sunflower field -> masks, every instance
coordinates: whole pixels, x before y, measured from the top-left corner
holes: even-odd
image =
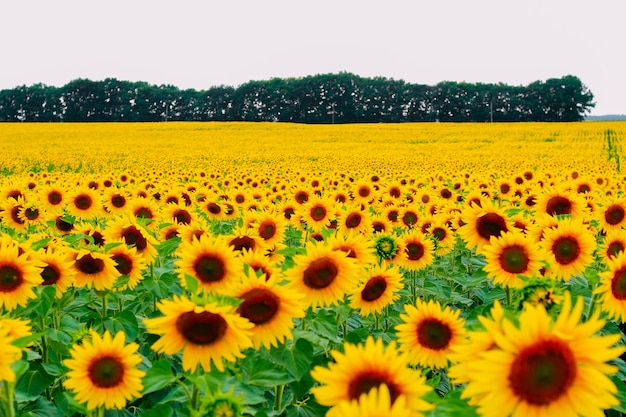
[[[626,412],[626,177],[621,168],[621,140],[626,134],[626,122],[309,125],[278,123],[19,123],[0,125],[0,416],[62,416],[295,416],[619,416]]]

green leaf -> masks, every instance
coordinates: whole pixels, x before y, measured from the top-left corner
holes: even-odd
[[[138,329],[139,325],[136,316],[129,310],[123,310],[117,314],[107,319],[104,324],[106,329],[110,331],[113,334],[123,330],[126,336],[127,340],[135,340],[138,334]]]
[[[284,369],[277,368],[275,364],[262,358],[254,357],[250,357],[245,361],[247,372],[246,384],[267,388],[272,388],[276,386],[288,383],[295,379]]]
[[[146,395],[164,388],[175,382],[176,378],[173,373],[170,363],[167,359],[162,359],[152,364],[152,365],[148,370],[142,381],[144,386],[142,393],[142,395]]]
[[[316,333],[316,334],[333,342],[339,343],[343,342],[339,336],[339,327],[335,317],[335,313],[329,310],[325,310],[321,309],[316,312],[314,318],[309,323],[310,329]]]
[[[299,339],[294,343],[292,343],[291,347],[287,349],[286,345],[282,345],[276,352],[275,359],[279,364],[284,366],[287,371],[297,380],[300,380],[310,369],[313,359],[314,349],[312,343],[305,339]]]
[[[54,377],[50,375],[42,368],[40,364],[33,363],[28,371],[26,371],[22,377],[18,381],[16,385],[15,397],[17,402],[35,401],[40,395],[55,379]]]
[[[21,416],[36,417],[63,417],[64,413],[51,402],[43,397],[39,397],[36,401],[33,402],[23,409]]]
[[[46,286],[42,289],[38,299],[38,304],[35,309],[40,315],[47,318],[50,314],[51,309],[54,303],[55,298],[56,294],[56,290],[55,286]]]
[[[18,347],[22,349],[31,344],[31,343],[36,341],[46,334],[45,332],[39,332],[41,333],[37,333],[22,337],[14,340],[11,344]]]
[[[87,410],[85,405],[77,402],[72,395],[67,392],[63,392],[59,395],[55,395],[55,403],[59,409],[63,412],[63,415],[67,416],[71,416],[75,414],[87,415]]]
[[[166,404],[158,404],[145,411],[140,415],[143,417],[169,417],[173,416],[173,410],[171,406]]]
[[[191,293],[193,294],[197,293],[198,287],[199,287],[199,283],[198,279],[188,274],[184,274],[184,278],[187,290]]]
[[[53,238],[45,238],[35,242],[31,245],[31,249],[36,252],[37,251],[45,247],[52,239]]]

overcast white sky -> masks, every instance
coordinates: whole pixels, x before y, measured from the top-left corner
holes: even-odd
[[[205,89],[217,85],[238,85],[247,81],[345,71],[368,77],[380,76],[431,85],[441,81],[496,82],[518,85],[571,74],[579,77],[594,93],[597,104],[591,114],[626,114],[626,0],[382,0],[378,1],[328,0],[218,0],[114,0],[102,1],[80,0],[3,0],[0,6],[0,89],[39,83],[60,86],[76,78],[99,80],[112,77],[124,80],[174,85],[183,88]]]

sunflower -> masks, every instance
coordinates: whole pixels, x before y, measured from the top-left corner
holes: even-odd
[[[352,290],[358,281],[358,268],[356,262],[347,256],[345,252],[333,249],[323,243],[315,243],[311,242],[306,245],[306,254],[295,255],[293,259],[295,266],[289,269],[284,273],[291,286],[301,293],[305,295],[310,306],[331,306],[342,300],[344,296]]]
[[[111,188],[105,192],[102,198],[103,206],[104,210],[108,213],[114,215],[121,215],[127,210],[129,202],[131,198],[130,194],[126,191],[122,189],[115,188]]]
[[[473,358],[467,369],[469,381],[461,396],[465,398],[470,398],[470,402],[476,404],[481,415],[489,417],[506,415],[548,417],[556,414],[560,416],[603,415],[602,410],[620,404],[615,397],[617,389],[607,374],[615,372],[617,368],[605,362],[615,359],[624,351],[623,347],[611,347],[620,339],[620,335],[594,336],[606,324],[596,316],[592,316],[584,324],[579,324],[584,307],[581,297],[572,309],[570,297],[566,297],[560,315],[553,321],[541,304],[535,305],[525,304],[523,312],[519,316],[519,326],[504,318],[501,326],[494,333],[494,346]]]
[[[338,229],[347,233],[349,232],[360,233],[368,233],[371,229],[371,222],[370,215],[365,211],[358,207],[349,207],[340,211],[338,221]]]
[[[596,211],[594,217],[597,217],[599,228],[606,232],[610,230],[621,230],[626,224],[626,198],[621,198],[607,199],[604,203],[601,208]]]
[[[595,293],[600,294],[600,304],[603,311],[607,312],[610,318],[618,320],[621,322],[626,322],[626,252],[620,252],[616,257],[606,259],[609,270],[600,273],[601,283],[595,291]]]
[[[44,219],[46,214],[44,210],[40,208],[34,203],[29,201],[29,202],[24,203],[22,207],[18,211],[17,216],[24,222],[27,227],[30,225],[37,225],[42,223]]]
[[[331,248],[333,250],[339,250],[345,252],[349,258],[351,258],[355,260],[359,266],[365,267],[371,264],[375,264],[377,260],[376,253],[370,241],[365,234],[349,233],[339,233],[327,239],[327,243]]]
[[[158,239],[161,242],[169,240],[173,238],[179,237],[179,224],[162,224],[159,228],[159,232]]]
[[[435,221],[428,231],[429,235],[433,237],[435,241],[435,256],[442,256],[453,251],[456,240],[455,235],[449,226],[444,223],[440,223],[439,221]]]
[[[142,379],[146,373],[136,368],[142,361],[142,357],[137,353],[138,345],[134,343],[125,344],[125,335],[123,331],[116,333],[114,338],[107,330],[101,338],[96,332],[91,331],[91,341],[85,340],[80,344],[74,345],[70,351],[71,358],[63,361],[69,369],[64,386],[74,392],[76,400],[80,403],[86,403],[88,410],[92,410],[100,406],[110,409],[115,408],[120,409],[125,407],[127,401],[141,396],[141,392],[143,388]]]
[[[626,251],[626,230],[622,229],[617,230],[611,230],[607,232],[603,240],[598,249],[598,253],[600,257],[605,259],[618,257],[616,256],[621,253]]]
[[[14,341],[20,338],[25,337],[32,335],[30,320],[15,319],[5,318],[0,318],[0,330],[6,330],[6,334],[11,341]]]
[[[575,218],[580,218],[585,212],[585,204],[583,199],[577,194],[570,191],[555,189],[556,190],[545,191],[537,197],[536,204],[533,208],[536,214],[543,214],[544,213],[553,216],[566,215],[570,215]]]
[[[70,217],[62,215],[55,215],[50,219],[54,224],[54,230],[62,235],[67,235],[73,232],[75,228],[74,225],[74,219]]]
[[[50,184],[37,190],[37,197],[42,208],[49,213],[58,215],[62,213],[66,198],[66,191],[58,185],[54,184]]]
[[[448,307],[442,308],[439,302],[431,300],[427,303],[418,299],[415,306],[405,305],[406,314],[399,315],[403,322],[395,327],[401,351],[406,352],[410,362],[424,367],[445,368],[448,363],[449,356],[454,346],[462,343],[465,336],[464,321],[459,317],[460,310],[453,311]]]
[[[265,241],[252,229],[242,227],[234,228],[229,235],[224,235],[224,239],[226,240],[229,246],[233,248],[236,252],[241,253],[247,250],[262,250],[265,246]]]
[[[103,214],[102,211],[102,205],[99,194],[94,190],[87,187],[79,187],[77,190],[69,194],[67,208],[70,214],[80,219],[92,219],[98,217]]]
[[[493,278],[494,283],[513,288],[522,286],[524,282],[517,275],[522,275],[530,278],[538,274],[541,267],[542,254],[536,247],[525,235],[513,228],[513,231],[507,232],[498,237],[492,237],[490,244],[483,247],[483,252],[485,257],[486,265],[483,270],[488,273],[488,278]]]
[[[161,210],[161,214],[163,222],[188,225],[198,222],[198,216],[183,203],[169,203]]]
[[[361,316],[367,316],[374,313],[380,314],[385,306],[392,304],[399,298],[399,292],[403,287],[402,283],[403,275],[397,267],[384,264],[379,266],[375,266],[368,270],[365,276],[349,297],[351,307],[360,310]]]
[[[2,239],[0,242],[0,308],[4,305],[5,310],[12,311],[18,306],[25,306],[28,300],[36,297],[33,287],[42,283],[41,272],[41,262],[30,258],[28,253],[24,253],[20,254],[20,248],[15,242],[9,239]]]
[[[432,405],[421,398],[433,389],[426,385],[425,377],[417,370],[410,368],[407,356],[396,349],[395,342],[392,342],[385,348],[381,339],[376,340],[369,335],[364,344],[356,345],[348,343],[344,344],[344,353],[336,350],[331,351],[334,362],[328,364],[328,367],[316,366],[311,372],[311,376],[321,384],[311,389],[318,402],[323,405],[334,407],[345,401],[360,401],[374,389],[385,385],[389,392],[389,405],[393,406],[400,398],[406,398],[406,407],[413,412],[420,412],[432,409]]]
[[[254,270],[258,274],[264,274],[267,280],[273,278],[278,266],[279,262],[267,256],[265,250],[254,250],[250,251],[244,251],[241,255],[241,259],[245,265]]]
[[[291,338],[291,331],[294,326],[293,318],[302,318],[305,314],[306,304],[303,299],[302,295],[292,289],[277,284],[275,279],[267,279],[263,274],[257,275],[254,270],[250,270],[243,281],[233,285],[232,295],[242,301],[236,310],[239,315],[254,324],[250,336],[255,349],[264,346],[268,349]]]
[[[85,249],[75,250],[71,257],[73,263],[73,267],[75,272],[74,281],[75,286],[80,287],[94,288],[99,291],[112,288],[115,281],[120,275],[115,267],[115,263],[110,255]]]
[[[5,200],[0,207],[0,225],[2,223],[18,232],[24,231],[26,229],[27,223],[19,214],[24,208],[24,201],[21,196],[16,198],[10,198]]]
[[[15,340],[9,335],[9,329],[6,328],[0,325],[0,381],[14,382],[16,378],[15,373],[11,365],[22,357],[22,351],[11,343]]]
[[[41,250],[35,253],[36,259],[40,262],[42,268],[40,274],[42,281],[40,285],[44,286],[55,285],[56,291],[56,298],[61,298],[68,288],[74,284],[74,277],[76,272],[73,266],[73,261],[65,249],[57,249],[50,246],[44,250]]]
[[[479,253],[483,246],[489,244],[492,236],[498,237],[502,234],[508,231],[513,227],[503,209],[499,207],[493,202],[489,200],[483,199],[480,205],[474,205],[464,208],[462,215],[462,220],[464,224],[458,231],[459,236],[464,240],[468,249],[476,248]]]
[[[156,239],[146,230],[135,221],[124,216],[120,216],[109,222],[103,232],[106,243],[122,241],[129,246],[136,247],[137,254],[144,258],[147,263],[151,262],[157,255],[157,251],[155,247],[158,243]]]
[[[306,225],[309,230],[315,232],[321,231],[324,228],[330,226],[330,222],[334,215],[335,207],[330,199],[317,196],[314,196],[301,206],[297,208],[296,214]]]
[[[126,276],[128,280],[126,283],[115,289],[122,291],[126,289],[134,289],[143,278],[142,271],[146,269],[146,263],[144,258],[138,255],[135,247],[128,247],[122,244],[109,249],[107,253],[115,263],[115,267],[121,276]]]
[[[224,219],[224,203],[217,198],[212,199],[208,199],[200,204],[198,205],[202,211],[206,215],[209,220],[220,220]]]
[[[158,204],[151,200],[147,198],[143,198],[135,198],[129,201],[127,205],[127,213],[133,218],[138,219],[142,219],[149,224],[160,216],[160,208]]]
[[[549,264],[547,276],[566,281],[575,275],[582,273],[593,261],[593,253],[596,246],[596,241],[594,236],[580,220],[574,220],[571,218],[566,218],[559,221],[556,228],[549,229],[544,232],[544,237],[540,244],[544,250],[545,254],[545,259]]]
[[[144,320],[148,332],[162,336],[151,346],[154,351],[171,355],[176,354],[182,350],[182,365],[184,370],[195,372],[199,363],[207,373],[211,368],[211,362],[220,371],[224,371],[223,360],[233,362],[244,356],[241,350],[252,346],[250,329],[255,325],[237,314],[232,306],[223,306],[213,302],[203,305],[198,305],[187,298],[175,295],[173,301],[165,300],[160,301],[157,306],[164,316]]]
[[[341,401],[329,410],[325,417],[344,417],[348,416],[369,417],[391,416],[396,417],[413,417],[422,416],[423,414],[410,409],[405,395],[392,399],[390,391],[386,384],[382,384],[372,388],[368,392],[361,395],[358,399],[347,401],[348,400]]]
[[[434,260],[435,246],[432,240],[418,230],[412,230],[405,233],[399,237],[399,245],[402,255],[398,260],[398,264],[406,270],[415,271],[423,269],[432,264]]]
[[[419,213],[415,208],[406,206],[399,211],[398,218],[398,224],[404,228],[409,228],[407,229],[413,228],[417,226],[420,217]]]
[[[182,242],[176,251],[180,259],[174,263],[179,267],[175,271],[179,274],[183,288],[187,288],[186,275],[199,280],[198,292],[221,293],[226,294],[229,286],[235,281],[239,280],[243,273],[243,264],[232,247],[222,238],[212,237],[205,234],[190,242]]]
[[[262,239],[265,246],[270,246],[283,241],[286,228],[286,221],[274,213],[269,211],[264,211],[260,213],[255,213],[248,215],[244,222],[250,228]]]

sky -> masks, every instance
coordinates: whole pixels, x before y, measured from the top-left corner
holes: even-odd
[[[100,80],[107,78],[171,85],[200,90],[219,85],[237,86],[251,80],[265,80],[275,77],[295,77],[344,71],[367,77],[379,76],[430,85],[443,81],[494,83],[526,85],[534,81],[574,74],[592,91],[596,105],[590,115],[626,114],[626,65],[623,56],[626,49],[626,0],[378,0],[264,0],[151,0],[21,0],[3,1],[0,7],[0,90],[38,83],[61,86],[77,78]]]

